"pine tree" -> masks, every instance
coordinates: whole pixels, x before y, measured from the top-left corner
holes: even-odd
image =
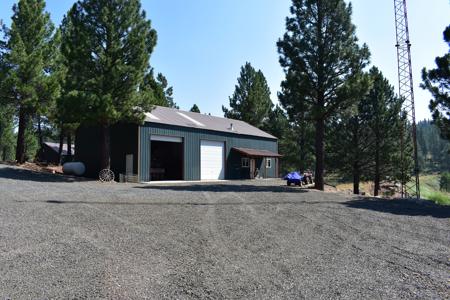
[[[450,171],[450,143],[448,140],[442,139],[439,128],[430,122],[425,120],[418,123],[417,126],[418,155],[420,164],[420,169],[422,173],[429,173]]]
[[[167,78],[161,73],[158,73],[156,80],[159,87],[162,91],[163,92],[162,97],[165,100],[166,104],[165,106],[172,108],[179,109],[179,106],[174,102],[173,93],[173,87],[169,86]]]
[[[282,162],[280,166],[280,171],[284,174],[293,171],[306,171],[309,161],[302,155],[305,153],[301,147],[300,149],[301,142],[299,142],[299,136],[301,136],[302,128],[290,124],[287,114],[279,105],[277,105],[269,112],[268,117],[262,129],[267,132],[278,138],[278,152],[283,155]]]
[[[412,136],[411,134],[412,130],[412,125],[408,119],[408,115],[405,111],[401,111],[399,121],[400,125],[393,125],[393,128],[397,129],[397,138],[393,143],[396,151],[391,153],[391,160],[393,179],[401,182],[402,186],[405,188],[411,180],[411,176],[414,170],[414,165],[413,152],[414,150]],[[407,189],[403,191],[408,193]],[[403,152],[400,150],[403,149]]]
[[[430,101],[430,109],[432,113],[434,122],[441,130],[442,136],[450,141],[450,52],[441,57],[437,57],[435,61],[437,68],[428,71],[424,68],[422,72],[423,83],[421,87],[429,91],[432,95],[434,99]],[[450,46],[450,25],[444,30],[444,41]]]
[[[282,168],[285,166],[289,168],[286,171],[298,170],[303,171],[311,169],[314,163],[313,155],[314,151],[314,127],[311,123],[311,120],[308,116],[304,101],[297,101],[302,95],[298,85],[294,83],[295,78],[288,72],[286,75],[286,79],[281,83],[282,90],[278,95],[281,106],[286,110],[290,126],[290,127],[287,133],[288,137],[285,141],[288,152],[284,154]]]
[[[290,107],[299,112],[303,111],[308,119],[312,121],[315,127],[315,155],[316,161],[315,184],[317,189],[323,190],[324,186],[325,132],[326,122],[338,111],[350,106],[357,99],[354,87],[360,79],[362,70],[368,62],[369,51],[366,46],[359,46],[355,33],[355,27],[351,21],[352,8],[342,0],[294,0],[291,9],[291,16],[287,18],[286,25],[287,32],[277,45],[280,53],[280,62],[286,73],[286,80],[283,84],[284,89],[296,89],[301,97],[291,100]]]
[[[286,134],[286,130],[289,126],[289,122],[285,113],[282,108],[278,105],[276,105],[273,109],[269,111],[268,116],[264,125],[262,128],[265,131],[280,139]]]
[[[13,153],[15,149],[14,145],[15,139],[14,131],[13,114],[13,109],[10,107],[0,103],[0,161],[5,161],[14,159],[14,153]]]
[[[201,113],[200,109],[199,108],[195,103],[190,110],[192,112]]]
[[[402,126],[401,110],[403,101],[395,95],[393,86],[390,85],[389,82],[377,68],[373,67],[369,73],[371,78],[372,84],[368,94],[364,100],[363,117],[368,121],[368,125],[371,130],[374,141],[373,148],[374,171],[373,169],[374,195],[377,196],[380,189],[380,183],[383,177],[390,176],[395,177],[396,163],[399,161],[396,156],[400,155],[401,146],[400,141]]]
[[[145,76],[142,84],[140,88],[140,93],[142,97],[145,97],[145,101],[154,105],[179,109],[173,98],[173,87],[168,87],[168,82],[166,78],[162,73],[158,73],[155,79],[153,68],[149,70]]]
[[[150,56],[156,44],[156,31],[151,28],[151,24],[142,10],[139,0],[84,0],[76,2],[65,18],[62,27],[62,51],[67,62],[66,102],[70,104],[72,111],[76,112],[76,119],[83,124],[100,126],[101,130],[101,159],[100,164],[102,168],[110,168],[110,154],[109,131],[110,126],[121,121],[129,121],[142,122],[144,118],[143,111],[151,111],[152,105],[147,96],[143,95],[139,89],[144,83],[145,76],[148,72]]]
[[[25,161],[33,161],[35,158],[40,147],[39,142],[39,140],[34,127],[32,123],[30,122],[29,122],[24,134],[25,138],[25,147],[24,151]]]
[[[351,177],[353,181],[353,194],[360,194],[360,182],[363,177],[367,175],[367,169],[371,167],[373,162],[373,151],[371,151],[374,144],[373,134],[368,126],[368,121],[362,112],[364,105],[364,101],[361,101],[355,108],[341,113],[337,117],[332,120],[329,132],[330,134],[328,146],[329,157],[328,158],[330,169],[338,172],[344,179]]]
[[[15,137],[14,134],[14,122],[13,124],[14,110],[11,104],[0,102],[0,161],[12,160],[14,156],[13,152],[15,151],[14,144]],[[4,59],[4,51],[1,50],[4,49],[5,43],[2,41],[0,41],[0,86],[1,86],[5,79],[6,73],[6,65]],[[0,33],[2,30],[0,27]]]
[[[402,127],[405,120],[401,116],[402,100],[395,95],[393,88],[377,68],[373,67],[368,74],[368,82],[361,85],[360,100],[353,108],[347,111],[342,111],[331,120],[329,136],[329,165],[340,174],[345,177],[352,176],[354,185],[354,193],[359,194],[359,183],[361,178],[374,180],[374,195],[378,195],[382,179],[387,178],[394,180],[401,178],[402,161],[400,157]],[[407,144],[405,148],[407,152],[410,151],[410,141],[406,140]],[[405,157],[408,167],[411,167],[410,161]]]
[[[233,95],[229,99],[230,109],[223,106],[222,107],[225,117],[244,121],[258,128],[262,128],[273,105],[273,104],[270,98],[270,91],[266,79],[261,70],[256,71],[251,64],[247,62],[241,69],[240,76]]]
[[[369,125],[370,114],[367,114],[368,100],[367,94],[370,88],[370,75],[365,73],[359,82],[359,86],[354,86],[359,89],[358,96],[358,101],[348,109],[339,111],[331,119],[328,125],[329,128],[327,136],[328,141],[326,145],[329,154],[327,158],[328,165],[332,171],[337,171],[345,179],[352,178],[353,182],[353,194],[360,194],[360,181],[368,176],[367,170],[371,167],[373,154],[372,150],[374,143],[373,135]]]
[[[18,119],[18,128],[16,152],[16,160],[20,163],[25,162],[27,149],[26,140],[33,140],[26,135],[35,133],[31,130],[33,117],[46,113],[46,108],[51,107],[51,103],[59,94],[59,84],[56,78],[52,75],[53,71],[54,56],[57,50],[54,38],[55,31],[49,14],[45,12],[45,0],[20,0],[13,8],[13,13],[11,29],[7,31],[7,41],[4,47],[4,58],[6,77],[1,85],[2,100],[14,106]]]

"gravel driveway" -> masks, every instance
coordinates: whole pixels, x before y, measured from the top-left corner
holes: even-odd
[[[450,292],[450,209],[422,202],[355,198],[338,194],[328,194],[285,187],[281,181],[226,182],[218,184],[149,185],[101,184],[90,181],[75,181],[55,175],[44,175],[0,165],[0,299],[98,298],[121,299],[197,299],[287,299],[372,299],[417,298],[449,299]]]

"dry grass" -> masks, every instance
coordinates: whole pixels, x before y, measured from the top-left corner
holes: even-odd
[[[361,182],[360,185],[360,193],[364,193],[366,195],[372,195],[373,193],[374,186],[373,182]],[[341,183],[343,184],[338,184],[336,187],[338,191],[349,193],[353,193],[353,183]]]

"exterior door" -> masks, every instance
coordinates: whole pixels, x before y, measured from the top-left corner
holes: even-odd
[[[225,146],[224,142],[220,142],[203,140],[202,139],[200,147],[200,152],[201,160],[200,158],[201,170],[201,180],[221,180],[225,179]]]

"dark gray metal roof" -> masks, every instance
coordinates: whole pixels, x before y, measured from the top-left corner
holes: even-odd
[[[242,154],[246,155],[250,157],[283,157],[280,154],[266,150],[253,149],[249,148],[245,148],[233,147],[232,149],[236,150],[237,151]]]
[[[50,148],[57,153],[59,152],[59,143],[48,142],[44,142],[44,144],[48,146]],[[67,144],[63,144],[62,156],[63,155],[67,155],[68,153],[68,148]],[[73,144],[71,150],[73,155],[75,154],[75,150]]]
[[[150,113],[146,113],[145,122],[170,125],[193,128],[223,132],[241,135],[246,135],[273,139],[277,139],[277,138],[247,123],[242,121],[218,117],[197,113],[184,111],[176,109],[164,107],[156,106]]]

